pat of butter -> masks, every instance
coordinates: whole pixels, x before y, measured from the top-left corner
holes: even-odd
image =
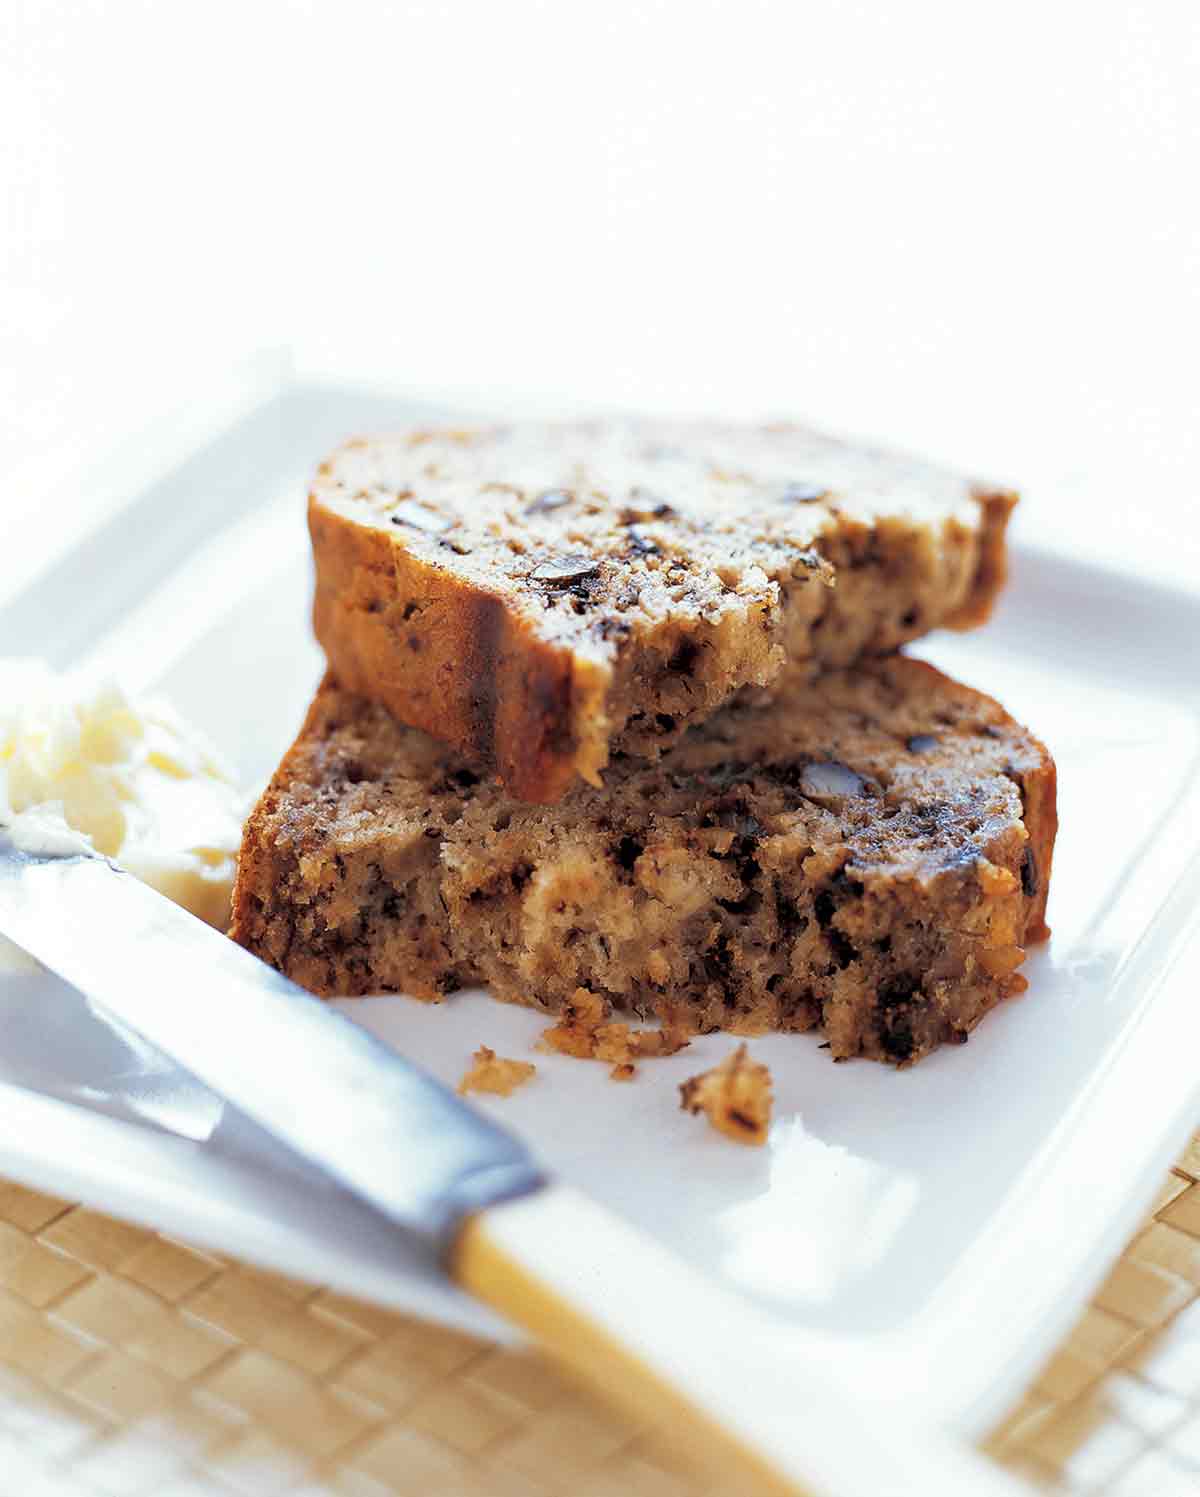
[[[246,800],[233,775],[203,738],[162,700],[134,698],[114,682],[57,675],[38,660],[0,660],[0,822],[18,847],[31,852],[98,851],[215,927],[226,927]],[[2,970],[29,970],[30,960],[5,941],[0,956]]]

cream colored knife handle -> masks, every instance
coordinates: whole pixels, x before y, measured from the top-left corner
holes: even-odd
[[[491,1208],[468,1220],[457,1239],[449,1266],[458,1283],[529,1333],[643,1424],[648,1418],[685,1445],[705,1469],[722,1476],[737,1497],[757,1492],[798,1497],[1012,1497],[1023,1489],[952,1436],[852,1400],[816,1367],[805,1366],[783,1354],[782,1336],[764,1317],[589,1200],[561,1185],[552,1185],[532,1195]]]

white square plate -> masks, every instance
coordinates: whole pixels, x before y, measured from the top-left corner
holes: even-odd
[[[731,1038],[709,1035],[617,1088],[603,1066],[540,1054],[533,1084],[483,1108],[529,1139],[549,1167],[769,1310],[789,1333],[863,1389],[977,1432],[1054,1344],[1146,1203],[1200,1106],[1200,1011],[1193,978],[1200,952],[1200,600],[1054,555],[1017,548],[1010,591],[986,630],[928,640],[920,653],[999,698],[1046,740],[1059,761],[1061,829],[1049,915],[1055,936],[1026,963],[1030,992],[990,1015],[966,1047],[939,1052],[909,1072],[861,1062],[832,1066],[815,1036],[772,1036],[752,1043],[776,1078],[776,1120],[768,1149],[738,1150],[678,1110],[676,1084],[727,1052]],[[238,763],[249,785],[262,783],[293,736],[321,669],[306,619],[310,586],[303,483],[323,450],[348,433],[413,417],[411,404],[301,385],[266,402],[128,501],[0,609],[2,650],[109,667],[135,687],[159,686]],[[67,986],[44,974],[0,979],[0,1172],[298,1275],[495,1333],[491,1319],[424,1273],[385,1226],[140,1042],[113,1029]],[[436,1007],[392,997],[346,1003],[346,1011],[450,1083],[481,1041],[512,1057],[529,1054],[545,1019],[463,993]]]

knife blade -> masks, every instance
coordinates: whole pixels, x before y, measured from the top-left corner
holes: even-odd
[[[217,1092],[406,1230],[440,1260],[466,1214],[538,1188],[546,1178],[523,1143],[470,1108],[400,1055],[222,935],[98,855],[46,856],[19,851],[0,829],[0,930]]]

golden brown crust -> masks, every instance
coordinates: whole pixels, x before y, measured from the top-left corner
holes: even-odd
[[[443,477],[423,479],[429,491],[375,484],[355,491],[376,445],[360,439],[324,465],[308,501],[316,571],[313,627],[343,685],[383,704],[402,721],[436,735],[497,776],[517,798],[553,804],[579,778],[596,785],[613,749],[651,758],[740,689],[766,686],[788,667],[845,666],[863,654],[884,654],[940,625],[967,628],[986,618],[1005,573],[1004,532],[1016,496],[809,434],[781,432],[767,440],[767,471],[778,458],[769,441],[793,440],[814,465],[846,466],[846,492],[791,506],[781,523],[777,483],[730,474],[731,502],[751,505],[745,526],[730,535],[742,558],[724,574],[721,524],[701,509],[657,522],[605,498],[623,553],[597,534],[597,504],[582,517],[593,530],[563,528],[563,511],[528,521],[528,495],[502,483],[507,510],[492,492],[482,498],[503,510],[482,545],[513,529],[515,550],[533,576],[538,554],[559,557],[567,544],[601,557],[603,577],[585,593],[582,621],[537,611],[542,602],[560,609],[564,597],[519,584],[510,569],[490,572],[471,549],[461,558],[435,534],[385,521],[416,507],[428,522],[439,502],[454,524],[471,508]],[[755,433],[700,426],[673,432],[703,453],[705,440],[747,443]],[[678,561],[681,586],[698,585],[704,600],[693,607],[669,586],[649,613],[645,601]],[[486,453],[488,433],[413,433],[422,455],[440,440],[456,453],[478,437]],[[379,444],[384,470],[404,441]],[[689,471],[678,481],[690,496],[699,479]],[[467,538],[476,549],[484,528],[477,524]],[[548,551],[528,549],[544,530]]]
[[[1008,576],[1007,527],[1012,513],[1020,499],[1014,491],[989,489],[976,486],[975,495],[980,504],[982,519],[978,562],[969,592],[961,607],[948,614],[944,621],[947,627],[963,630],[979,626],[988,619]]]
[[[1029,913],[1025,936],[1026,943],[1039,943],[1049,938],[1051,931],[1045,920],[1058,822],[1057,807],[1057,771],[1053,758],[1043,749],[1044,759],[1034,767],[1021,772],[1021,786],[1025,823],[1029,833],[1028,856],[1022,870],[1023,888],[1035,901]]]
[[[571,651],[538,638],[526,621],[505,608],[503,600],[448,572],[438,572],[392,543],[389,537],[329,510],[313,497],[309,504],[309,524],[316,564],[313,629],[345,687],[382,702],[403,721],[432,733],[492,770],[523,799],[558,800],[575,777],[574,757],[563,739],[577,669]]]

